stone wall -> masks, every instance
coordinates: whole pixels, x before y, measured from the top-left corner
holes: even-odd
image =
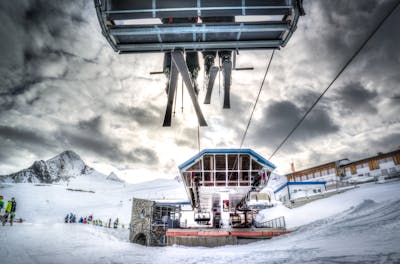
[[[147,200],[132,198],[132,213],[130,227],[130,236],[129,238],[132,243],[137,243],[142,244],[147,246],[151,245],[151,233],[152,213],[152,209],[155,202]]]
[[[166,229],[165,225],[155,223],[160,221],[158,219],[154,219],[154,213],[156,207],[155,202],[149,200],[139,199],[133,198],[132,207],[132,213],[130,227],[130,242],[144,245],[149,246],[162,246],[166,245],[166,236],[165,238]]]

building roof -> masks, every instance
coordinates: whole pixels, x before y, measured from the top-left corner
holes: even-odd
[[[316,181],[312,182],[311,181],[309,182],[287,182],[276,189],[275,188],[274,193],[276,193],[283,189],[284,188],[289,185],[326,185],[327,182],[325,181],[320,181],[314,182]]]
[[[333,161],[319,165],[305,169],[299,170],[300,171],[291,172],[284,175],[286,176],[290,176],[296,174],[295,177],[298,173],[299,174],[313,170],[315,170],[329,166],[336,165],[336,163],[340,161],[340,160],[338,161]]]
[[[202,156],[208,154],[248,154],[258,161],[260,163],[275,170],[276,166],[275,165],[254,151],[250,149],[205,149],[200,152],[179,166],[179,170],[182,170],[196,162],[196,160],[200,158]]]
[[[382,158],[397,154],[398,153],[400,153],[400,149],[398,149],[393,151],[385,153],[379,153],[376,155],[365,158],[350,162],[342,167],[347,166],[348,166],[365,162],[379,158]]]

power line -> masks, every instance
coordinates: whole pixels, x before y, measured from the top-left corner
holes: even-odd
[[[366,45],[369,41],[380,28],[392,13],[396,10],[400,3],[400,0],[393,8],[381,21],[368,37],[362,44],[348,61],[342,68],[328,86],[311,106],[299,121],[285,138],[279,145],[269,158],[270,159],[275,155],[286,142],[295,131],[298,128],[308,115],[318,103],[325,94],[331,87],[334,83],[351,63],[358,55],[361,51]]]
[[[260,87],[256,100],[251,113],[248,123],[242,138],[240,145],[240,150],[242,147],[244,142],[247,135],[248,130],[252,120],[253,115],[259,99],[260,95],[266,79],[267,74],[268,74],[271,63],[274,56],[275,50],[276,49],[274,49],[271,56],[266,70],[264,75],[263,80]]]

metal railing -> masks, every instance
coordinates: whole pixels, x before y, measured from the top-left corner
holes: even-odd
[[[277,218],[263,222],[258,222],[256,221],[254,226],[257,228],[262,228],[279,229],[286,229],[286,224],[284,216]]]

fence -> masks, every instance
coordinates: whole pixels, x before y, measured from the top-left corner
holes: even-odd
[[[258,228],[263,228],[280,229],[286,229],[286,224],[284,216],[281,217],[266,221],[267,222],[255,222],[255,227]]]

